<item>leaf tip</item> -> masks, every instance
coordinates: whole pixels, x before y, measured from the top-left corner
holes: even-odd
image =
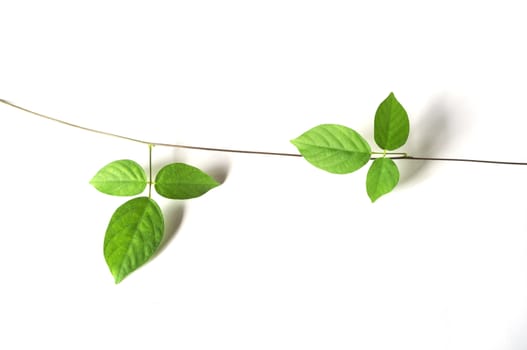
[[[211,189],[215,188],[221,185],[222,183],[217,180],[211,176],[211,180],[212,178],[213,183],[211,183]]]
[[[366,191],[367,189],[367,194],[371,202],[371,203],[375,203],[383,194],[377,193],[373,189],[368,186],[367,185]]]
[[[291,139],[290,142],[295,146],[297,146],[297,142],[298,138],[293,138],[295,139]]]

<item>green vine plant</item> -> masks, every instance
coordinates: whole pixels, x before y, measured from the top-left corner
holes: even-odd
[[[35,112],[0,98],[1,103],[42,118],[86,131],[118,138],[147,145],[149,152],[149,165],[148,174],[137,162],[128,159],[116,160],[102,167],[89,182],[99,191],[114,196],[138,196],[127,201],[115,210],[106,229],[103,246],[104,257],[116,284],[143,265],[156,254],[164,237],[165,221],[160,207],[152,197],[152,187],[162,197],[177,200],[184,200],[200,197],[220,184],[212,177],[196,167],[182,163],[170,163],[161,168],[154,178],[152,172],[152,151],[155,146],[173,147],[186,149],[287,157],[302,157],[314,166],[333,174],[349,174],[363,167],[372,159],[371,164],[366,176],[366,192],[372,202],[392,191],[398,184],[400,175],[399,170],[394,160],[415,160],[469,162],[517,165],[527,165],[525,162],[411,156],[406,153],[395,152],[407,142],[410,131],[409,114],[391,92],[378,106],[374,119],[374,141],[381,151],[373,151],[369,143],[356,131],[346,126],[335,124],[324,124],[314,127],[291,141],[301,154],[215,148],[153,142],[133,138],[81,126]],[[148,196],[140,196],[148,188]]]
[[[157,251],[163,238],[165,229],[162,211],[158,205],[151,197],[153,184],[156,192],[163,197],[171,199],[189,199],[199,197],[220,184],[217,181],[196,167],[182,163],[172,163],[161,168],[153,181],[152,174],[152,151],[153,145],[149,145],[149,175],[148,179],[144,170],[139,164],[132,160],[127,159],[114,161],[106,165],[97,172],[90,182],[96,189],[103,193],[116,196],[132,196],[142,194],[148,185],[148,196],[137,197],[126,202],[115,211],[107,228],[104,240],[104,257],[116,283],[120,282],[127,276],[149,260]]]
[[[387,156],[395,155],[407,157],[407,153],[387,153],[399,148],[405,144],[408,138],[410,129],[408,114],[392,92],[380,105],[376,112],[374,122],[374,137],[376,144],[384,151],[380,152],[373,152],[367,141],[356,131],[345,126],[334,124],[322,124],[311,129],[292,141],[304,158],[314,166],[335,174],[344,174],[351,173],[361,168],[370,161],[372,155],[383,155],[372,162],[366,177],[366,191],[372,202],[393,190],[399,181],[399,170],[394,161]]]

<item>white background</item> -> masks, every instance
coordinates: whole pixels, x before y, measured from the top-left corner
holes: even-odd
[[[147,166],[148,147],[70,128],[0,105],[1,204],[0,257],[0,349],[407,349],[519,350],[527,348],[527,167],[456,163],[399,161],[402,181],[394,192],[371,204],[364,190],[366,168],[349,175],[333,175],[316,169],[302,159],[192,151],[155,147],[154,167],[181,160],[206,170],[225,183],[201,198],[179,203],[158,199],[167,218],[167,240],[161,254],[116,286],[101,254],[104,233],[111,214],[125,199],[102,195],[87,183],[99,168],[112,160],[128,158]],[[373,115],[378,105],[392,90],[410,114],[411,132],[405,150],[415,155],[526,161],[526,12],[522,1],[196,1],[113,1],[2,1],[0,8],[0,98],[76,124],[157,142],[295,153],[289,140],[320,123],[338,123],[353,127],[372,142]]]

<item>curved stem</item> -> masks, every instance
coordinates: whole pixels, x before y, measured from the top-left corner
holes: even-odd
[[[1,103],[42,118],[79,129],[103,135],[109,136],[134,142],[149,145],[150,149],[150,163],[151,161],[151,150],[153,146],[159,146],[198,150],[221,152],[263,155],[298,157],[302,157],[302,154],[275,152],[259,151],[232,149],[195,146],[154,142],[133,138],[99,130],[81,126],[29,110],[3,99],[0,99]],[[409,156],[407,153],[391,152],[387,152],[386,155],[390,156],[391,159],[406,160],[442,161],[484,163],[510,165],[527,165],[527,162],[514,162],[504,161],[451,158]],[[371,152],[372,154],[385,155],[385,152]],[[152,180],[151,167],[150,165],[150,187]],[[371,157],[372,161],[377,157]],[[151,190],[149,187],[149,197]]]
[[[52,121],[72,127],[102,135],[104,135],[139,143],[155,146],[173,147],[176,148],[212,151],[223,152],[238,153],[251,154],[268,155],[281,156],[302,157],[300,154],[286,153],[277,152],[255,151],[231,149],[217,148],[184,145],[155,142],[138,139],[120,135],[112,133],[91,128],[85,127],[68,122],[39,113],[38,113],[17,105],[6,100],[0,99],[0,102],[20,110],[34,115]]]

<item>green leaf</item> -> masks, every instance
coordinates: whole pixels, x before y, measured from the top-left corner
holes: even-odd
[[[106,194],[118,196],[129,196],[139,194],[143,192],[147,184],[147,179],[144,169],[137,163],[131,160],[118,160],[108,164],[98,171],[96,175],[91,179],[90,183],[98,190]]]
[[[197,168],[183,163],[173,163],[162,168],[158,173],[155,180],[155,189],[161,196],[172,199],[188,199],[198,197],[204,194],[213,188],[219,186],[218,182],[210,176]]]
[[[104,256],[116,283],[120,282],[128,275],[149,260],[158,248],[164,233],[164,220],[160,209],[156,202],[147,197],[139,197],[128,201],[119,207],[114,213],[107,228],[104,243]]]
[[[371,154],[371,148],[367,142],[362,136],[352,129],[341,125],[331,124],[322,124],[309,130],[297,138],[291,141],[298,149],[304,158],[313,165],[331,173],[340,174],[350,173],[357,170],[363,166],[369,161]]]
[[[379,106],[375,114],[374,129],[374,139],[378,146],[386,150],[394,150],[405,144],[409,135],[409,121],[407,113],[403,107],[395,97],[393,93],[392,92]]]
[[[396,164],[392,159],[383,157],[374,160],[367,174],[366,186],[368,195],[373,203],[377,200],[377,199],[393,190],[399,181],[399,171]]]

